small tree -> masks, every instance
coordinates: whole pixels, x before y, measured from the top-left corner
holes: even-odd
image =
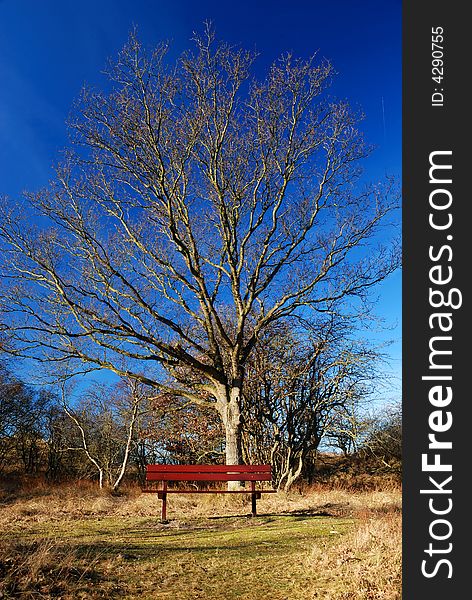
[[[216,411],[198,405],[173,395],[159,395],[151,400],[148,413],[143,423],[144,427],[140,432],[140,437],[146,445],[149,458],[154,461],[158,459],[169,463],[198,464],[221,462],[224,458],[224,432]]]
[[[27,384],[16,376],[4,365],[0,365],[0,471],[7,466],[22,467],[25,473],[32,474],[38,473],[45,459],[47,440],[47,415],[55,403],[55,397],[45,389],[39,389]]]
[[[384,406],[371,418],[364,442],[362,446],[366,453],[371,454],[387,468],[395,470],[401,470],[402,460],[402,415],[401,406],[398,402]]]
[[[77,431],[76,445],[73,449],[82,451],[98,473],[99,485],[102,489],[106,482],[114,492],[118,491],[125,475],[133,445],[137,444],[136,433],[138,429],[139,419],[145,409],[147,398],[146,391],[143,386],[134,380],[122,382],[114,388],[97,386],[86,394],[78,405],[72,408],[67,401],[64,387],[62,397],[64,410],[75,426]]]
[[[301,60],[287,53],[272,65],[262,82],[250,78],[254,54],[216,41],[209,28],[195,39],[196,51],[184,53],[174,66],[166,62],[167,44],[146,54],[134,34],[109,71],[110,92],[85,91],[70,124],[78,152],[69,152],[50,188],[27,196],[29,208],[6,202],[0,226],[2,269],[7,287],[3,294],[1,328],[15,345],[15,352],[44,361],[73,361],[111,370],[217,411],[225,429],[226,463],[240,463],[242,412],[246,365],[257,342],[272,325],[308,310],[323,312],[339,299],[365,299],[372,288],[399,266],[399,249],[388,239],[383,247],[376,237],[398,200],[390,185],[367,187],[359,185],[359,161],[370,153],[357,128],[359,118],[345,102],[332,101],[326,91],[334,71],[329,61]],[[37,217],[41,226],[34,228],[27,224]]]

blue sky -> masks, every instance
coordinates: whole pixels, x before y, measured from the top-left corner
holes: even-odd
[[[351,2],[347,0],[324,1],[294,0],[287,2],[260,0],[230,2],[203,0],[0,0],[0,194],[18,197],[24,189],[32,190],[45,184],[52,176],[51,165],[58,160],[58,153],[67,143],[65,120],[84,83],[99,87],[106,81],[101,73],[108,58],[114,57],[123,45],[131,28],[135,25],[143,42],[150,45],[164,39],[172,41],[176,55],[188,46],[192,32],[201,28],[204,20],[212,20],[219,38],[257,50],[260,54],[256,68],[262,70],[284,51],[291,50],[297,55],[308,56],[315,51],[332,61],[338,75],[331,91],[337,96],[348,100],[366,114],[363,129],[367,140],[377,148],[365,165],[368,178],[375,181],[387,174],[401,178],[401,0]],[[384,336],[397,339],[390,351],[394,372],[400,373],[401,276],[398,272],[379,289],[382,311],[390,324],[398,326]]]

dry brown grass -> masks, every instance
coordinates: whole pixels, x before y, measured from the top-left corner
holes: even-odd
[[[154,494],[143,494],[137,486],[124,488],[122,495],[112,496],[108,491],[101,491],[89,481],[58,486],[48,486],[42,483],[12,492],[0,491],[0,525],[23,522],[38,522],[56,520],[74,520],[96,516],[159,516],[161,503]],[[383,513],[401,510],[401,488],[393,483],[372,489],[353,489],[342,485],[332,486],[318,484],[291,491],[264,495],[258,503],[259,513],[289,514],[299,511],[346,517],[358,515],[364,511]],[[191,517],[203,517],[211,515],[233,515],[250,512],[250,499],[244,495],[235,497],[223,494],[181,495],[175,494],[168,497],[168,514],[171,519],[185,515]]]
[[[327,600],[399,600],[401,596],[401,549],[402,537],[400,512],[393,510],[383,513],[373,512],[366,510],[360,518],[355,528],[334,545],[321,544],[314,547],[313,551],[307,562],[307,567],[314,574],[315,582],[312,598]]]
[[[87,597],[87,590],[96,579],[95,565],[97,560],[90,560],[90,557],[79,557],[76,551],[73,547],[61,544],[53,538],[46,538],[27,543],[23,542],[8,541],[2,544],[0,551],[0,598],[21,598],[25,599],[42,598],[61,598],[65,600]]]

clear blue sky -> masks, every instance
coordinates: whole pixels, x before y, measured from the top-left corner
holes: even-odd
[[[366,1],[338,0],[321,2],[314,0],[282,2],[275,0],[243,0],[231,2],[206,0],[0,0],[0,193],[15,197],[25,189],[33,190],[45,184],[52,176],[51,164],[58,160],[58,153],[67,143],[65,120],[84,83],[99,87],[105,82],[102,74],[107,58],[114,57],[125,42],[131,27],[137,26],[140,38],[149,46],[163,39],[172,41],[177,55],[188,45],[192,32],[201,28],[204,20],[211,20],[219,37],[261,52],[257,64],[261,71],[284,51],[291,50],[297,55],[308,56],[315,51],[331,60],[338,74],[331,92],[366,112],[363,128],[367,140],[377,148],[365,165],[369,179],[376,180],[387,174],[401,177],[401,0]],[[385,337],[395,337],[397,341],[391,349],[395,371],[399,373],[400,363],[401,277],[397,274],[383,285],[381,292],[382,312],[390,323],[399,325]]]

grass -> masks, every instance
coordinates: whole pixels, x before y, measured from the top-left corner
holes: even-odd
[[[400,491],[395,489],[353,493],[340,489],[314,488],[305,492],[264,496],[258,503],[259,516],[250,519],[248,499],[214,495],[172,496],[168,506],[168,525],[159,523],[159,502],[151,495],[131,491],[122,497],[113,497],[85,487],[39,488],[22,495],[3,495],[0,507],[0,598],[123,598],[197,600],[201,598],[253,600],[370,599],[382,598],[392,600],[400,597],[398,539],[393,543],[393,532],[399,531],[400,511]]]
[[[327,600],[399,600],[401,596],[401,515],[393,513],[372,519],[363,520],[336,545],[334,552],[323,543],[314,547],[309,563],[317,580],[312,598]]]

